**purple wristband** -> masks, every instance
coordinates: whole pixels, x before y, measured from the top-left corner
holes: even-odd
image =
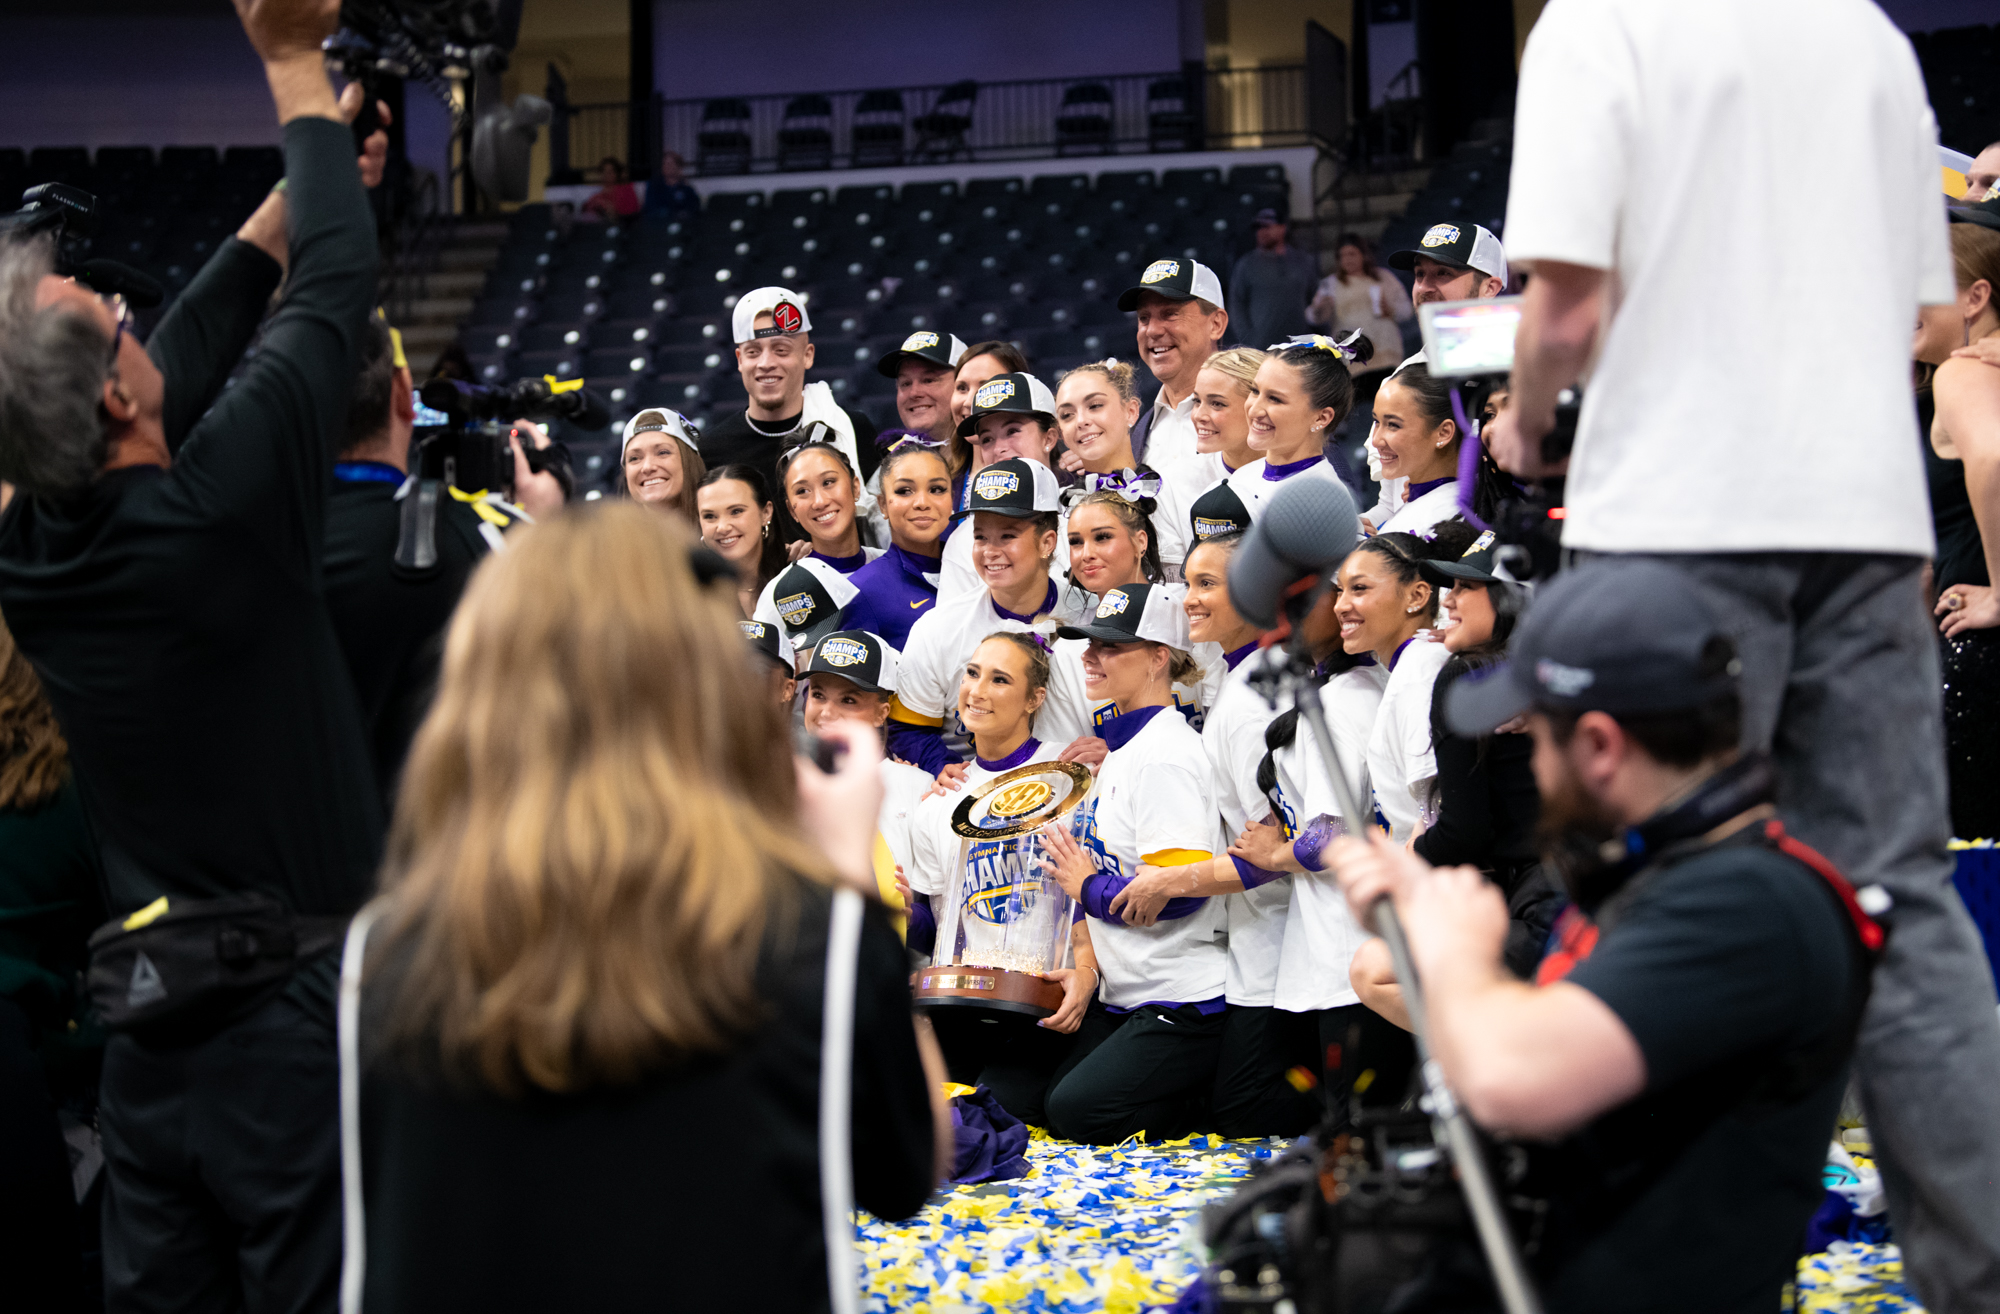
[[[1337,819],[1323,813],[1314,819],[1300,836],[1293,842],[1293,852],[1295,857],[1307,871],[1319,872],[1324,869],[1321,859],[1324,848],[1335,838],[1346,833],[1345,826]]]
[[[1246,890],[1257,888],[1283,875],[1283,872],[1262,868],[1237,855],[1231,854],[1231,860]]]

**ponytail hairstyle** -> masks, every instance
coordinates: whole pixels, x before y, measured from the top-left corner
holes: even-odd
[[[1391,383],[1408,391],[1419,412],[1433,429],[1448,421],[1454,424],[1454,452],[1467,436],[1458,430],[1451,402],[1455,386],[1451,380],[1435,377],[1422,362],[1397,370],[1383,386]],[[1472,492],[1473,511],[1480,519],[1490,522],[1495,518],[1500,503],[1515,496],[1517,491],[1512,479],[1496,465],[1482,446]]]
[[[1371,340],[1357,331],[1337,341],[1324,335],[1307,335],[1271,347],[1269,354],[1294,368],[1299,374],[1307,395],[1309,405],[1315,410],[1330,408],[1336,413],[1329,431],[1346,419],[1354,404],[1355,393],[1349,363],[1364,364],[1372,358],[1373,346]]]
[[[1168,672],[1170,684],[1193,685],[1203,677],[1203,669],[1188,652],[1168,646],[1170,657]]]
[[[853,464],[842,450],[828,439],[812,438],[787,447],[782,450],[775,467],[778,490],[783,494],[790,465],[801,455],[810,451],[822,451],[832,456],[847,473],[856,486],[857,494],[861,485]]]
[[[1404,587],[1423,581],[1430,590],[1426,623],[1435,625],[1441,593],[1424,581],[1418,563],[1422,561],[1456,561],[1471,545],[1479,533],[1463,519],[1454,517],[1435,526],[1427,537],[1401,532],[1378,534],[1364,541],[1356,550],[1372,553],[1386,563],[1398,584]]]
[[[1105,506],[1129,534],[1146,533],[1146,545],[1141,557],[1141,570],[1147,582],[1156,584],[1165,581],[1165,573],[1159,550],[1159,536],[1154,527],[1152,516],[1157,508],[1156,500],[1150,496],[1129,497],[1124,493],[1106,488],[1087,492],[1068,500],[1071,516],[1079,508],[1089,505]]]
[[[1032,731],[1035,716],[1046,706],[1046,694],[1051,678],[1051,660],[1048,648],[1039,635],[1031,631],[999,630],[988,634],[980,643],[995,639],[1003,640],[1018,649],[1025,658],[1027,670],[1027,692],[1030,700],[1037,691],[1045,692],[1041,706],[1030,711],[1030,727]]]

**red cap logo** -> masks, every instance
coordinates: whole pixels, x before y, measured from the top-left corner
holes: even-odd
[[[789,334],[799,332],[803,324],[803,314],[797,306],[789,302],[779,302],[773,310],[773,325],[781,332]]]

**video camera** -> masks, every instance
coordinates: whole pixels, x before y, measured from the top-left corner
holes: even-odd
[[[425,570],[436,563],[436,514],[448,486],[467,496],[513,496],[515,463],[506,423],[514,419],[563,418],[586,430],[605,428],[611,422],[605,401],[577,380],[563,381],[546,376],[522,379],[503,388],[435,377],[420,386],[410,463],[414,486],[404,495],[396,563],[411,570]],[[543,449],[524,439],[521,449],[531,472],[554,474],[568,496],[575,487],[568,445],[557,439]]]
[[[97,224],[97,198],[91,193],[71,185],[49,182],[29,188],[22,196],[23,208],[0,217],[0,234],[26,238],[48,233],[54,242],[55,273],[73,278],[103,295],[121,295],[133,306],[144,309],[159,305],[164,298],[164,288],[150,276],[117,261],[88,255]]]
[[[1454,417],[1461,432],[1470,436],[1461,465],[1461,502],[1466,518],[1482,528],[1491,529],[1503,545],[1497,559],[1513,579],[1524,582],[1553,575],[1559,568],[1561,523],[1564,517],[1564,479],[1557,475],[1528,485],[1522,496],[1502,500],[1492,512],[1492,524],[1485,523],[1464,500],[1473,482],[1464,476],[1485,455],[1470,417],[1479,416],[1494,392],[1505,387],[1513,366],[1515,340],[1521,318],[1523,298],[1505,297],[1425,304],[1417,309],[1430,375],[1458,381],[1453,396]],[[1581,401],[1580,390],[1568,387],[1558,395],[1555,427],[1542,438],[1541,459],[1551,465],[1567,459],[1573,447]]]

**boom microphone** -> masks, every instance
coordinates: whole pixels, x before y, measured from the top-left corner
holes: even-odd
[[[1228,590],[1233,607],[1242,617],[1267,630],[1278,626],[1284,596],[1302,580],[1317,578],[1336,568],[1359,542],[1359,518],[1352,498],[1344,486],[1332,480],[1308,475],[1286,480],[1265,503],[1245,540],[1232,555],[1228,570]]]

